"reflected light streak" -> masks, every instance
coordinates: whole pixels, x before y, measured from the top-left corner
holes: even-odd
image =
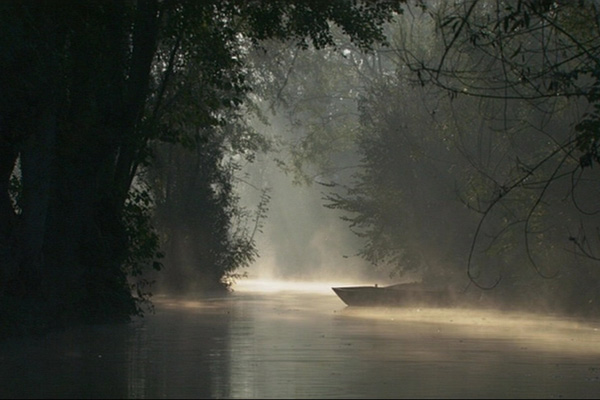
[[[197,309],[210,310],[222,310],[224,307],[224,302],[212,301],[215,299],[205,299],[181,298],[171,297],[163,295],[158,295],[153,297],[152,302],[157,306],[168,309],[171,308]]]
[[[347,307],[339,314],[346,317],[370,320],[386,321],[391,324],[404,324],[409,323],[430,325],[433,333],[441,338],[445,337],[462,338],[460,342],[475,341],[492,337],[500,340],[519,342],[526,348],[548,351],[558,351],[584,355],[600,355],[600,321],[583,320],[558,316],[519,312],[501,311],[489,309],[437,308],[409,308]]]
[[[335,286],[355,285],[356,281],[352,283],[347,282],[333,281],[329,282],[325,281],[295,281],[268,279],[244,279],[236,283],[233,287],[234,291],[245,292],[260,292],[269,293],[286,291],[325,294],[331,294],[335,296],[331,288]]]

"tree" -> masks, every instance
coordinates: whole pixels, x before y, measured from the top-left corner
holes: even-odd
[[[239,269],[248,266],[258,255],[254,242],[256,233],[265,217],[264,210],[268,203],[268,191],[262,191],[256,213],[250,212],[239,205],[239,197],[234,190],[236,175],[241,168],[240,161],[251,161],[260,146],[265,152],[268,146],[261,136],[245,127],[237,126],[231,122],[226,126],[207,129],[196,137],[198,141],[191,149],[171,144],[160,144],[154,153],[154,161],[147,171],[155,201],[155,222],[162,238],[162,247],[166,257],[162,260],[166,273],[157,274],[158,290],[180,294],[210,290],[228,289],[235,279],[240,277]]]
[[[365,240],[361,255],[378,266],[389,266],[394,273],[425,273],[428,280],[468,279],[464,286],[495,290],[484,296],[505,298],[514,305],[536,304],[571,312],[597,311],[599,271],[590,261],[597,258],[591,238],[587,234],[596,228],[597,178],[591,164],[595,163],[596,113],[597,35],[582,27],[597,26],[597,14],[593,3],[583,2],[579,8],[572,3],[467,1],[463,2],[422,2],[421,7],[405,12],[387,32],[390,46],[375,53],[372,57],[386,60],[377,72],[362,68],[361,111],[359,147],[363,166],[353,182],[337,182],[336,191],[329,196],[330,207],[345,211],[351,227]]]
[[[597,240],[589,235],[597,226],[596,172],[591,166],[596,163],[597,109],[596,103],[598,34],[590,34],[590,27],[597,31],[598,15],[593,2],[570,3],[535,1],[498,2],[490,1],[465,1],[452,4],[429,2],[424,10],[436,24],[442,48],[417,53],[413,47],[398,46],[398,53],[415,74],[419,85],[442,88],[448,95],[453,116],[436,108],[434,117],[444,128],[456,126],[447,137],[465,158],[472,177],[466,180],[457,179],[464,203],[480,215],[468,253],[467,274],[472,283],[482,288],[495,288],[502,281],[503,290],[523,298],[523,304],[559,291],[567,297],[552,296],[554,309],[566,308],[572,311],[593,311],[598,300],[595,289],[600,279],[597,268],[590,261],[596,260]],[[523,255],[533,268],[524,268]],[[534,276],[546,278],[540,284]]]
[[[526,214],[518,221],[522,227],[525,245],[529,251],[531,262],[541,275],[550,277],[554,273],[544,269],[532,254],[536,244],[547,243],[540,234],[539,215],[548,204],[557,204],[559,196],[569,197],[580,216],[563,213],[565,226],[570,232],[562,232],[563,240],[570,240],[576,254],[595,258],[595,245],[585,232],[595,228],[593,197],[586,194],[597,178],[591,166],[598,161],[596,154],[597,130],[598,44],[598,13],[594,2],[567,2],[525,1],[511,2],[469,1],[432,15],[439,24],[439,31],[445,40],[445,48],[440,57],[430,62],[414,59],[409,61],[424,83],[430,82],[442,87],[454,96],[467,96],[491,99],[506,113],[498,116],[501,124],[516,131],[518,123],[526,134],[542,138],[544,146],[532,151],[527,158],[515,157],[512,172],[501,174],[488,174],[488,183],[496,194],[480,207],[482,225],[494,211],[507,206],[512,194],[529,192]],[[538,110],[537,122],[515,112],[517,102]],[[558,117],[572,124],[555,126]]]
[[[285,167],[296,174],[297,183],[321,183],[333,193],[324,197],[328,207],[346,212],[346,220],[366,245],[357,254],[397,279],[399,275],[411,275],[417,279],[426,268],[428,278],[440,280],[452,275],[461,267],[459,238],[468,236],[468,229],[461,224],[454,224],[455,231],[449,235],[446,223],[441,229],[442,216],[434,210],[458,210],[454,215],[459,222],[466,212],[461,204],[453,204],[455,176],[443,170],[459,163],[449,157],[448,143],[450,134],[447,130],[434,133],[441,125],[418,106],[425,105],[433,109],[440,100],[435,94],[411,82],[410,75],[401,71],[400,49],[395,42],[399,30],[415,30],[424,24],[409,17],[390,23],[386,30],[389,45],[376,48],[367,54],[362,53],[341,35],[336,36],[336,45],[342,52],[310,51],[300,53],[280,46],[281,57],[274,60],[268,72],[278,77],[266,98],[279,100],[273,108],[288,119],[298,141],[291,144],[291,151]],[[432,39],[431,35],[420,38],[422,47],[431,46]]]
[[[156,235],[150,225],[135,223],[135,218],[147,218],[146,197],[132,192],[139,168],[149,162],[153,142],[193,142],[188,134],[226,123],[227,111],[241,106],[249,89],[243,55],[249,44],[254,45],[265,39],[292,40],[302,47],[312,42],[318,49],[332,44],[330,25],[338,25],[363,49],[384,38],[380,26],[400,10],[401,1],[357,2],[218,1],[212,2],[140,0],[132,2],[119,1],[57,2],[11,1],[1,3],[0,27],[3,50],[0,60],[5,72],[0,81],[3,96],[0,106],[1,127],[1,201],[2,295],[6,302],[33,303],[28,312],[38,308],[39,324],[66,324],[76,322],[123,320],[141,312],[139,300],[133,295],[127,278],[154,264],[159,252],[153,245]],[[16,206],[10,192],[11,175],[21,186]],[[151,230],[144,235],[150,246],[136,245],[140,225]],[[132,259],[132,249],[140,250],[138,260]]]

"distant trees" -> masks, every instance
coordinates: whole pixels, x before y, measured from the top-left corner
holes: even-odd
[[[598,100],[597,96],[599,20],[595,2],[501,1],[478,0],[457,2],[419,2],[418,7],[410,8],[386,32],[390,45],[367,56],[359,55],[347,68],[355,68],[357,109],[360,113],[360,129],[354,131],[362,166],[350,180],[337,179],[322,168],[318,179],[331,181],[328,206],[346,212],[346,220],[365,243],[359,254],[381,268],[409,277],[464,283],[464,287],[495,288],[485,296],[503,297],[513,304],[544,304],[554,309],[586,312],[597,310],[600,273],[598,266],[597,173]],[[318,150],[319,139],[307,134],[301,146]],[[296,159],[319,165],[314,151]],[[325,120],[327,114],[314,112]]]
[[[278,79],[272,93],[278,93],[276,109],[279,116],[288,117],[290,129],[297,134],[284,168],[293,172],[298,183],[320,184],[324,192],[324,205],[342,212],[354,233],[363,241],[364,247],[356,249],[356,254],[393,279],[421,279],[425,274],[428,280],[457,281],[464,277],[464,259],[475,220],[468,224],[470,213],[457,200],[455,181],[463,168],[455,151],[450,149],[450,133],[426,111],[440,106],[439,91],[431,91],[415,82],[407,68],[402,69],[401,48],[397,41],[398,30],[410,31],[423,29],[423,42],[413,44],[430,50],[435,44],[435,37],[427,34],[421,20],[413,21],[408,15],[385,27],[389,45],[377,47],[374,52],[364,54],[341,35],[336,37],[336,45],[342,51],[292,53],[287,57],[282,57],[275,70],[286,79]],[[289,51],[280,47],[280,55]]]
[[[490,143],[493,154],[489,164],[478,163],[477,168],[480,172],[479,187],[467,203],[481,215],[469,259],[469,276],[477,282],[479,272],[487,268],[475,262],[476,250],[501,243],[510,235],[521,239],[529,261],[538,275],[548,278],[554,277],[573,294],[577,293],[590,304],[598,302],[594,289],[600,281],[597,266],[589,265],[589,260],[598,260],[597,173],[592,166],[599,161],[597,156],[598,124],[598,90],[600,21],[596,2],[585,1],[573,2],[523,1],[504,2],[480,0],[444,6],[431,13],[445,44],[440,55],[427,60],[408,56],[407,61],[424,84],[431,83],[443,88],[453,98],[470,97],[478,100],[489,110],[489,132],[483,138]],[[499,134],[505,137],[502,142],[495,141]]]
[[[268,145],[264,138],[248,129],[231,122],[224,126],[205,129],[192,148],[171,144],[159,144],[154,152],[153,162],[145,171],[145,177],[150,183],[154,200],[154,221],[161,238],[161,248],[165,255],[162,261],[164,272],[156,274],[157,289],[178,294],[227,288],[240,274],[240,269],[250,264],[258,255],[254,242],[257,231],[261,224],[269,198],[266,190],[260,193],[256,212],[250,212],[239,205],[239,195],[234,191],[235,175],[241,168],[240,163],[252,161],[243,157],[252,158],[262,145],[264,151]]]
[[[325,198],[327,207],[344,211],[350,228],[364,240],[364,246],[358,254],[382,270],[387,270],[394,279],[414,279],[436,284],[464,285],[462,281],[465,257],[474,220],[466,208],[458,201],[457,182],[464,177],[465,164],[450,143],[449,130],[443,130],[425,110],[440,100],[433,96],[427,99],[427,95],[404,76],[390,76],[374,85],[363,96],[361,102],[361,129],[358,140],[361,168],[353,174],[351,182],[332,186],[334,190]]]
[[[124,320],[139,313],[147,292],[132,293],[129,278],[142,274],[148,267],[160,267],[159,233],[149,222],[154,199],[137,172],[152,162],[151,155],[155,142],[185,143],[201,152],[195,161],[209,168],[203,172],[193,171],[204,184],[192,185],[197,196],[209,196],[190,209],[205,211],[219,209],[210,221],[200,218],[197,222],[227,230],[227,217],[234,213],[226,175],[217,159],[225,154],[223,128],[230,122],[231,112],[243,104],[250,89],[244,57],[245,49],[265,39],[291,40],[302,46],[312,43],[320,48],[331,44],[330,25],[339,25],[361,48],[383,39],[381,25],[400,9],[401,1],[361,2],[280,2],[142,0],[69,2],[6,1],[0,4],[1,86],[0,113],[0,293],[3,303],[16,305],[2,310],[3,327],[20,322],[18,314],[31,316],[36,325],[97,321]],[[244,249],[221,243],[227,235],[220,231],[204,244],[214,252],[242,251],[240,266],[253,251],[249,242]],[[251,150],[252,142],[239,145]]]
[[[537,1],[496,2],[481,0],[449,4],[431,2],[421,15],[431,17],[440,39],[426,51],[403,45],[397,46],[400,63],[409,67],[417,84],[425,88],[440,87],[448,96],[439,98],[435,106],[427,102],[434,124],[427,127],[436,141],[422,147],[426,154],[441,159],[434,149],[442,143],[462,158],[452,157],[453,162],[440,175],[453,180],[463,203],[476,213],[463,217],[463,223],[471,220],[473,237],[451,221],[463,212],[456,210],[446,216],[440,224],[450,223],[445,233],[454,239],[469,237],[470,244],[464,260],[469,280],[481,288],[496,288],[515,304],[547,304],[554,309],[586,312],[597,310],[600,270],[592,261],[597,260],[597,175],[591,164],[596,163],[598,46],[598,14],[593,2],[568,3]],[[381,172],[391,148],[406,151],[406,146],[392,147],[390,140],[398,142],[403,130],[398,119],[404,112],[405,106],[391,107],[380,118],[368,119],[367,146],[363,145],[367,164],[375,173],[359,182],[370,200],[375,196],[369,186]],[[371,224],[370,239],[377,237],[390,222],[389,216]],[[409,247],[410,241],[397,234],[386,243]],[[415,190],[411,183],[394,185],[403,192]],[[426,222],[426,213],[418,212],[401,219],[405,223],[413,215]],[[408,171],[414,175],[426,169],[415,163]],[[348,208],[347,198],[337,198],[335,205]],[[391,85],[401,92],[406,92],[403,85],[391,79]],[[354,223],[369,215],[360,209]],[[426,203],[429,197],[418,197],[420,203]],[[395,206],[406,205],[397,199]],[[476,225],[471,218],[479,215]]]

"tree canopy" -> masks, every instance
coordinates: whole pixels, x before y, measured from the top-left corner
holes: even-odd
[[[338,149],[321,145],[321,137],[307,133],[297,150],[312,149],[298,158],[321,170],[309,175],[330,180],[329,206],[346,212],[345,219],[365,243],[359,254],[379,267],[385,267],[404,279],[412,279],[414,270],[434,280],[462,281],[465,287],[494,290],[513,303],[546,305],[578,312],[597,312],[597,287],[600,277],[598,266],[596,141],[597,129],[598,14],[595,2],[501,1],[474,0],[455,2],[421,2],[387,25],[388,46],[366,56],[356,54],[353,65],[341,58],[336,67],[357,72],[353,81],[358,125],[352,132],[361,159],[355,175],[344,180],[327,172],[314,150],[331,155]],[[341,123],[339,132],[328,143],[333,143],[349,132]],[[320,109],[312,111],[314,120],[329,118]],[[558,290],[566,296],[553,296]],[[354,57],[347,46],[349,60]]]
[[[134,1],[8,1],[0,3],[0,64],[4,68],[0,81],[0,190],[0,294],[3,302],[13,306],[2,309],[2,327],[18,326],[29,315],[37,328],[83,322],[122,320],[143,312],[141,306],[149,293],[131,288],[131,277],[138,277],[148,268],[160,268],[159,233],[150,222],[152,197],[139,172],[152,164],[152,151],[155,143],[173,143],[206,150],[212,160],[227,146],[239,152],[252,152],[256,145],[248,136],[230,135],[224,141],[225,126],[237,117],[251,87],[245,53],[266,39],[289,40],[304,48],[309,44],[321,48],[332,45],[331,26],[338,26],[363,50],[384,39],[382,24],[401,11],[402,1],[226,1],[142,0]],[[201,176],[212,207],[228,208],[227,182],[216,175]]]

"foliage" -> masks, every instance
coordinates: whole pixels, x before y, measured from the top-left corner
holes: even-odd
[[[339,26],[361,49],[383,39],[381,25],[399,11],[402,1],[354,2],[223,1],[139,0],[135,1],[2,2],[0,6],[0,42],[2,46],[0,88],[3,94],[0,104],[0,215],[2,259],[0,282],[2,294],[24,300],[34,298],[48,306],[47,317],[61,324],[122,320],[139,313],[128,279],[146,266],[152,267],[157,256],[156,233],[148,223],[150,210],[149,195],[132,188],[141,169],[150,166],[155,142],[177,143],[192,149],[201,144],[210,156],[206,172],[217,178],[198,188],[210,209],[195,209],[198,214],[217,211],[201,222],[214,229],[215,235],[206,238],[204,251],[214,259],[228,262],[219,273],[248,262],[252,243],[230,236],[228,218],[236,215],[229,170],[217,160],[226,160],[230,151],[251,153],[261,142],[245,135],[231,136],[230,148],[220,148],[225,142],[213,137],[206,143],[196,143],[196,132],[222,132],[214,127],[227,127],[230,111],[240,111],[250,89],[249,72],[244,56],[249,48],[266,39],[291,40],[303,48],[309,43],[319,48],[331,45],[331,26]],[[20,216],[9,200],[9,179],[19,160],[21,168]],[[231,251],[232,258],[216,258]],[[148,292],[137,293],[144,299]]]
[[[160,249],[159,234],[153,224],[154,205],[149,188],[138,181],[137,185],[133,187],[125,204],[123,215],[125,229],[128,240],[128,254],[123,263],[123,268],[131,281],[130,285],[136,299],[138,315],[143,315],[143,306],[153,310],[150,300],[152,293],[150,289],[154,282],[148,279],[144,274],[148,270],[160,271],[163,267],[160,260],[164,258],[164,254]]]
[[[332,57],[323,72],[290,53],[279,74],[286,85],[280,93],[285,107],[295,90],[318,98],[320,87],[335,81],[334,75],[351,77],[338,93],[351,87],[360,105],[360,128],[357,145],[362,158],[359,171],[347,182],[331,177],[328,207],[346,212],[344,218],[365,243],[359,254],[380,268],[411,276],[417,271],[428,278],[459,281],[466,265],[468,281],[483,289],[497,288],[505,297],[522,304],[547,301],[554,310],[592,311],[599,300],[593,289],[600,280],[600,272],[588,261],[598,259],[596,237],[586,235],[597,230],[597,177],[596,173],[598,120],[597,93],[597,40],[597,17],[593,2],[581,2],[582,9],[570,3],[529,1],[501,2],[477,0],[460,2],[424,2],[419,10],[411,10],[388,26],[388,46],[357,60],[357,75],[349,74],[343,59]],[[318,145],[325,135],[313,140],[307,123],[297,130],[305,135],[298,154],[325,176],[328,168],[314,156],[334,158],[335,146]],[[301,121],[328,117],[328,111],[342,104],[334,104],[308,109],[290,103],[290,114]],[[334,124],[324,132],[344,131],[344,123]],[[559,289],[566,297],[551,297]],[[315,86],[309,86],[314,75]]]
[[[269,43],[251,54],[261,84],[260,89],[255,91],[267,112],[274,120],[282,119],[292,132],[293,140],[280,144],[289,151],[276,159],[283,170],[293,176],[296,184],[311,184],[317,175],[332,175],[338,172],[338,160],[342,155],[353,151],[357,131],[358,119],[356,104],[360,83],[351,58],[356,56],[349,56],[350,51],[359,52],[350,42],[343,40],[338,31],[334,37],[337,49],[319,50],[313,47],[302,50],[288,43]]]
[[[244,228],[250,217],[239,205],[239,198],[233,190],[234,177],[240,166],[234,161],[235,155],[244,154],[249,158],[253,157],[251,147],[239,144],[240,137],[234,124],[198,131],[197,142],[193,149],[182,149],[172,146],[159,145],[156,150],[155,163],[148,169],[156,194],[156,223],[161,232],[163,246],[166,250],[165,265],[170,273],[160,280],[162,290],[183,292],[202,289],[219,290],[223,285],[227,288],[236,276],[235,271],[250,264],[257,256],[252,235]],[[264,218],[263,205],[259,204],[260,219]]]
[[[591,166],[595,162],[597,127],[598,14],[594,2],[498,1],[474,0],[441,5],[431,2],[426,10],[436,24],[443,46],[438,53],[417,56],[409,51],[404,52],[404,61],[416,74],[421,85],[433,84],[448,93],[458,111],[464,112],[466,104],[475,104],[487,117],[479,129],[483,134],[471,131],[472,138],[477,137],[477,147],[470,147],[467,133],[458,136],[459,147],[474,168],[475,175],[463,189],[465,203],[481,215],[469,250],[468,275],[473,283],[487,288],[496,286],[481,275],[493,271],[488,258],[482,259],[479,254],[504,254],[505,265],[495,266],[497,277],[516,293],[537,296],[560,287],[568,295],[565,301],[574,309],[584,309],[598,300],[588,291],[600,280],[596,268],[588,262],[596,258],[597,240],[585,234],[596,230],[597,193],[594,187],[598,178]],[[538,284],[522,265],[520,252],[524,252],[534,274],[548,281]]]
[[[590,34],[588,27],[598,28],[597,10],[594,2],[564,3],[537,1],[500,2],[470,1],[465,12],[460,8],[448,10],[446,14],[437,18],[441,34],[446,38],[446,48],[436,64],[412,64],[424,81],[428,80],[456,95],[495,99],[506,109],[506,104],[519,102],[546,114],[546,121],[537,128],[546,138],[547,145],[534,150],[539,153],[525,162],[517,157],[514,171],[519,171],[496,185],[499,195],[491,199],[483,210],[484,219],[498,205],[503,207],[507,204],[504,200],[509,193],[525,189],[536,193],[528,200],[527,213],[523,219],[526,233],[525,246],[530,247],[529,237],[540,231],[531,226],[544,205],[552,201],[553,194],[560,190],[565,177],[571,177],[571,191],[569,195],[572,199],[579,183],[584,186],[583,173],[589,179],[597,179],[592,171],[583,171],[595,160],[597,128],[596,120],[598,73],[598,35]],[[566,126],[562,132],[551,128],[548,123],[553,113],[567,117],[567,111],[572,113],[574,130]],[[481,78],[482,68],[467,69],[468,65],[485,66],[486,76]],[[578,109],[591,106],[592,111],[584,114]],[[532,259],[533,264],[537,269],[537,263]]]
[[[395,78],[382,79],[363,95],[360,105],[361,117],[361,133],[358,141],[361,157],[361,167],[353,176],[353,181],[348,185],[336,185],[333,192],[327,196],[328,207],[343,210],[351,229],[365,241],[359,254],[365,259],[396,277],[406,279],[422,279],[426,281],[459,281],[459,273],[464,261],[461,249],[466,248],[464,238],[468,236],[470,218],[464,207],[457,201],[454,183],[462,177],[463,166],[444,140],[445,131],[439,130],[436,123],[416,105],[414,99],[425,97],[421,87],[412,85],[408,79],[399,75]],[[433,97],[430,102],[437,103]]]

